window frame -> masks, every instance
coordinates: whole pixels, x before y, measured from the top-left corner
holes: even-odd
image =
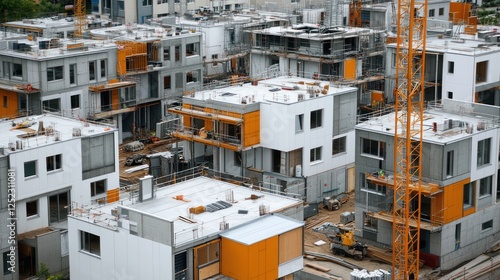
[[[318,146],[320,147],[317,147],[310,149],[310,163],[318,162],[322,161],[322,146]]]
[[[455,65],[454,61],[448,61],[448,73],[450,74],[454,74],[454,63]]]
[[[310,112],[310,129],[313,129],[322,127],[323,111],[323,109],[319,109]]]
[[[335,156],[341,154],[346,153],[346,136],[341,137],[337,138],[336,138],[332,140],[332,156]],[[337,140],[337,144],[336,142]],[[337,147],[338,145],[338,149]]]
[[[80,109],[80,94],[75,94],[77,95],[71,95],[70,98],[70,105],[71,109]],[[74,103],[78,103],[76,105],[76,107]]]
[[[454,174],[454,152],[453,150],[447,152],[446,161],[446,177],[452,177]]]
[[[490,165],[491,163],[491,139],[493,138],[487,138],[481,140],[477,142],[477,166],[478,168],[486,165]]]
[[[439,16],[443,16],[444,14],[444,8],[442,7],[438,9],[438,14]]]
[[[493,219],[491,219],[487,221],[482,223],[481,226],[481,232],[482,232],[493,229]]]
[[[50,82],[62,80],[64,79],[64,75],[63,70],[64,72],[64,67],[62,66],[54,66],[52,67],[47,67],[47,82]],[[59,73],[60,75],[60,76],[58,75]]]
[[[77,85],[77,68],[78,68],[76,63],[74,63],[69,65],[69,73],[70,85]]]
[[[107,191],[107,179],[104,179],[100,180],[94,181],[90,183],[90,193],[92,198],[99,196],[105,195]],[[99,189],[102,187],[98,186],[99,183],[103,183],[102,188],[102,192],[97,192],[97,188],[99,187]]]
[[[96,76],[96,61],[89,61],[88,65],[89,75],[89,81],[96,81],[97,77]]]
[[[101,251],[100,236],[84,231],[80,230],[80,252],[82,252],[95,256],[100,257],[101,253]],[[93,245],[97,241],[98,243],[98,247],[96,252],[95,248],[96,249]]]
[[[493,183],[493,179],[492,175],[479,179],[479,198],[488,197],[492,195]]]
[[[105,59],[101,60],[100,61],[100,78],[105,78],[107,75],[107,60]]]
[[[11,78],[22,80],[23,78],[23,68],[21,63],[11,63]],[[20,70],[20,75],[17,74],[16,71],[16,66],[19,67],[17,70]]]
[[[382,141],[375,140],[367,138],[361,138],[361,155],[371,157],[377,157],[375,158],[380,159],[384,160],[386,155],[386,143]],[[376,154],[372,152],[373,145],[372,142],[377,142],[377,149]],[[367,146],[365,145],[365,141],[369,141],[369,145]],[[369,151],[365,151],[367,147],[369,147]]]
[[[429,9],[429,13],[428,16],[430,17],[434,17],[435,15],[435,9]]]
[[[464,184],[463,189],[463,209],[466,209],[471,208],[475,206],[475,182],[472,182]],[[466,197],[466,188],[468,188],[467,194],[469,198],[470,203],[466,203],[465,199]]]
[[[295,115],[295,133],[299,133],[304,131],[304,114],[297,114],[299,115]]]
[[[27,201],[25,207],[26,205],[26,216],[28,219],[32,218],[39,217],[39,207],[38,198],[37,200]],[[33,209],[33,208],[29,206],[34,204],[34,213],[29,214]]]
[[[369,215],[368,216],[368,212],[363,212],[363,229],[375,232],[378,232],[378,219],[375,218]]]
[[[46,157],[46,169],[47,173],[62,170],[63,165],[62,160],[62,154],[56,154],[54,155],[53,155]]]

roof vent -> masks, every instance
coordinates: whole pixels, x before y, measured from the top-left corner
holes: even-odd
[[[77,137],[81,136],[81,129],[79,128],[73,128],[73,132],[72,135],[73,137]]]

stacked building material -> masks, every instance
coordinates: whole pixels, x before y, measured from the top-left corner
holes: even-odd
[[[368,272],[368,271],[364,269],[362,270],[354,269],[351,273],[351,280],[390,280],[391,278],[391,274],[387,271],[380,269],[373,271]]]

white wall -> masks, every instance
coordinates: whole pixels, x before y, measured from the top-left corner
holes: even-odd
[[[498,168],[498,146],[499,148],[498,129],[491,129],[493,130],[484,131],[483,133],[475,134],[472,137],[471,165],[470,170],[470,178],[471,182],[492,175],[496,175]],[[478,141],[490,138],[491,138],[490,147],[490,164],[486,164],[478,168],[477,163],[477,153]],[[475,126],[474,130],[478,129]]]
[[[442,97],[444,99],[448,99],[448,92],[453,92],[453,99],[458,100],[472,102],[474,97],[474,90],[475,74],[474,60],[473,56],[450,53],[445,53],[444,56],[443,68]],[[454,73],[448,73],[448,62],[454,61]]]
[[[71,279],[82,280],[92,279],[96,280],[123,279],[121,280],[162,279],[172,279],[173,272],[172,263],[172,248],[166,245],[158,243],[123,232],[115,231],[70,217],[68,220],[69,236],[70,268]],[[81,246],[80,239],[80,231],[85,231],[100,237],[100,256],[96,256],[80,251]]]

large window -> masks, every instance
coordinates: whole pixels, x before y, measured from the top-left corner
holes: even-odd
[[[318,110],[312,111],[310,115],[311,117],[310,123],[310,127],[311,129],[319,127],[323,126],[322,125],[322,114],[323,110],[322,109]]]
[[[295,118],[295,132],[302,132],[303,130],[303,119],[304,115],[302,114],[298,115],[296,115]]]
[[[464,209],[466,208],[473,207],[474,205],[475,197],[474,192],[475,194],[475,184],[476,183],[472,182],[464,185],[463,196],[463,205]]]
[[[490,163],[490,150],[491,138],[490,138],[479,141],[478,140],[477,155],[477,165],[478,167]]]
[[[96,235],[87,232],[81,231],[80,230],[81,240],[81,251],[87,252],[95,255],[100,256],[100,237]]]
[[[344,135],[344,137],[333,139],[332,144],[332,155],[334,155],[347,152],[346,151],[346,138]]]
[[[492,176],[488,176],[479,180],[479,196],[490,196],[492,193]]]
[[[382,158],[385,158],[385,142],[378,141],[369,139],[364,139],[363,137],[362,142],[362,153],[364,154],[371,155]]]
[[[49,215],[50,213],[49,221],[50,223],[54,223],[63,221],[67,220],[68,210],[70,205],[69,204],[69,190],[68,192],[64,192],[59,194],[53,195],[49,197]]]
[[[52,81],[59,80],[63,79],[63,66],[58,66],[54,67],[51,67],[47,68],[47,81]]]
[[[34,217],[39,215],[38,210],[38,200],[36,200],[32,201],[26,202],[26,217]]]
[[[197,55],[199,55],[199,43],[189,43],[191,44],[186,44],[186,57]]]
[[[60,99],[58,98],[54,98],[56,99],[45,100],[42,102],[43,108],[43,110],[51,112],[56,112],[60,111],[61,107],[60,106]]]
[[[24,163],[24,176],[25,178],[38,175],[37,174],[37,162],[36,160],[34,161],[29,161]]]
[[[63,155],[60,154],[56,155],[50,156],[46,158],[46,164],[47,172],[48,172],[61,169],[62,167],[62,156]]]
[[[322,154],[321,156],[322,148],[323,147],[318,147],[310,150],[310,162],[318,161],[322,159]]]
[[[91,183],[91,196],[95,196],[97,195],[104,194],[106,191],[106,181],[105,179],[103,180],[96,181]]]

